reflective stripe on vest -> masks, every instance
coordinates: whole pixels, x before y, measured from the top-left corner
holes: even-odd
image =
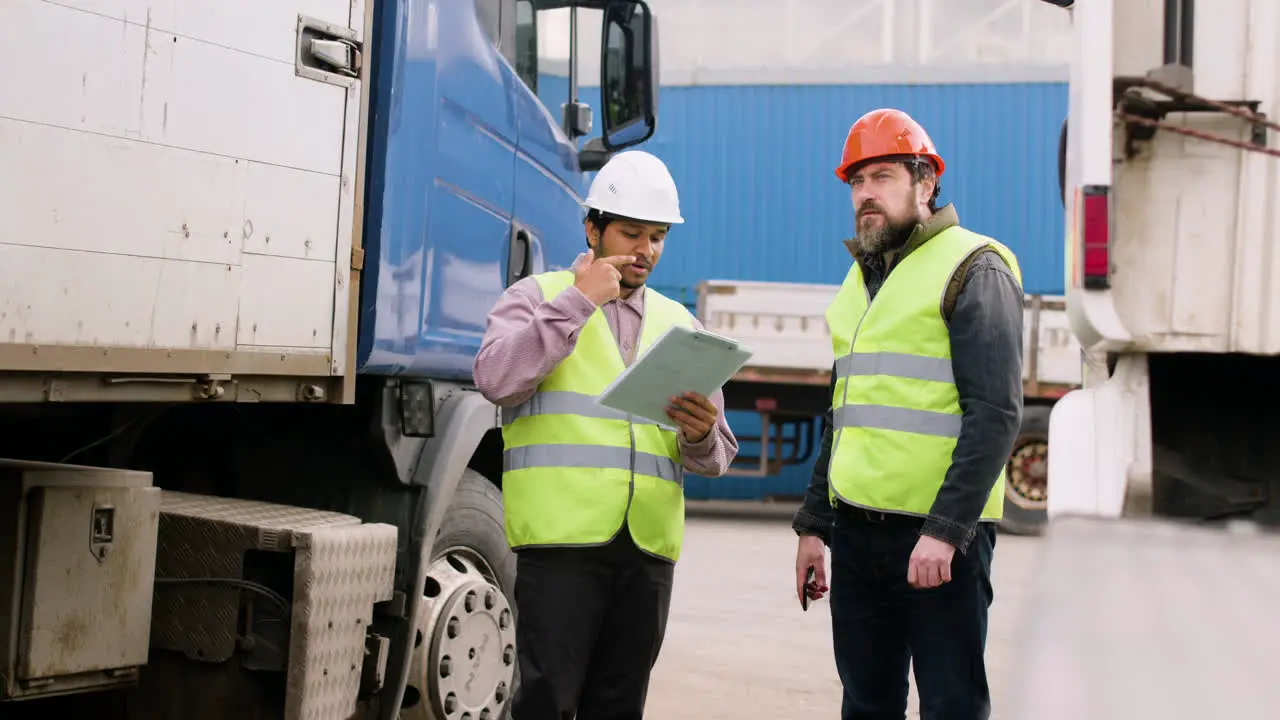
[[[631,471],[633,457],[632,449],[597,445],[585,444],[581,445],[531,445],[504,450],[503,472],[530,468],[563,467],[613,469]],[[548,415],[573,415],[586,418],[605,419],[626,422],[628,418],[626,414],[599,404],[595,396],[565,391],[536,392],[531,398],[517,407],[503,409],[503,423],[508,426],[518,418]],[[683,468],[677,460],[665,456],[636,451],[634,459],[636,473],[668,479],[683,486]],[[635,425],[654,425],[646,419],[634,418]]]
[[[963,261],[982,247],[991,247],[1006,261],[1020,284],[1022,279],[1015,255],[998,242],[954,226],[933,237],[903,259],[871,302],[859,267],[855,262],[827,313],[835,358],[835,392],[833,398],[833,444],[828,475],[830,499],[868,508],[920,516],[928,514],[947,471],[961,429],[962,413],[951,364],[949,331],[942,315],[943,300],[952,276]],[[1001,470],[981,515],[986,521],[1002,518],[1005,472]]]
[[[626,368],[616,340],[601,310],[596,310],[581,330],[572,352],[540,383],[535,394],[518,407],[503,409],[503,474],[504,520],[508,542],[514,548],[546,546],[587,546],[608,543],[625,523],[638,547],[653,556],[678,561],[683,538],[684,510],[682,461],[675,427],[629,417],[599,404],[597,397]],[[644,316],[636,351],[641,354],[672,324],[692,325],[692,317],[683,306],[646,287],[644,299]],[[554,272],[534,276],[548,301],[570,287],[574,278],[571,272]]]

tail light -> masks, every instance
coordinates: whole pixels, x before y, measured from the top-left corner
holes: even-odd
[[[1086,289],[1102,290],[1110,287],[1110,190],[1108,186],[1091,185],[1082,188],[1083,202],[1082,212],[1081,235],[1083,262],[1083,284]]]

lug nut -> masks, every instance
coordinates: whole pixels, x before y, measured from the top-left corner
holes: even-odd
[[[503,652],[503,661],[504,665],[510,666],[514,661],[515,652],[512,646],[508,645]]]
[[[507,693],[507,686],[505,682],[500,682],[497,686],[494,694],[495,700],[499,703],[503,702]]]
[[[486,708],[480,711],[479,720],[490,720],[491,716],[491,712]]]
[[[499,622],[500,629],[505,630],[509,627],[511,619],[510,610],[505,609],[500,613]]]
[[[446,697],[444,703],[444,708],[446,713],[453,713],[457,708],[457,698],[455,693],[450,692]]]
[[[464,607],[467,612],[471,612],[475,610],[477,598],[475,591],[468,591],[468,592],[464,600]]]
[[[496,593],[491,589],[485,594],[485,608],[489,610],[493,609],[496,603]]]
[[[441,660],[439,670],[441,678],[447,678],[451,673],[451,658],[448,656],[444,656]]]
[[[456,638],[460,631],[460,623],[457,617],[450,619],[447,624],[447,634],[449,638]]]

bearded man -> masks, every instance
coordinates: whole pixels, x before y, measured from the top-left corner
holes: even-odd
[[[792,524],[799,537],[795,589],[803,605],[830,592],[835,661],[843,687],[842,719],[905,717],[909,667],[913,666],[924,720],[989,718],[990,698],[984,660],[988,608],[992,601],[991,562],[1003,503],[1005,466],[1022,419],[1022,290],[1017,257],[998,241],[962,228],[952,205],[936,206],[945,165],[922,126],[900,110],[870,111],[851,126],[835,175],[851,187],[857,237],[845,243],[854,261],[827,314],[835,357],[829,410],[822,446],[804,502]],[[831,547],[831,573],[828,587],[824,550]]]

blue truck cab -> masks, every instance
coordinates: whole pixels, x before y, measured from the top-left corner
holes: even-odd
[[[375,56],[370,73],[364,229],[366,255],[362,272],[357,355],[359,387],[372,397],[370,418],[379,430],[375,453],[392,461],[398,482],[415,491],[412,509],[399,514],[403,552],[397,566],[406,602],[382,626],[390,641],[381,719],[457,717],[461,711],[505,716],[515,683],[512,627],[502,621],[513,591],[515,562],[503,538],[501,497],[502,441],[495,408],[471,388],[471,372],[491,308],[507,287],[530,274],[567,267],[584,246],[582,199],[585,173],[601,168],[613,152],[646,141],[657,128],[657,21],[643,0],[398,0],[375,5]],[[449,666],[448,622],[467,592],[498,598],[480,611],[491,615],[490,634],[480,640],[489,650],[473,658],[473,682],[464,690],[441,670]],[[560,108],[552,108],[539,96],[538,20],[551,10],[567,10],[570,18],[568,91]],[[592,111],[577,98],[577,17],[580,7],[601,11],[599,137],[578,145],[591,131]]]
[[[581,200],[584,172],[599,169],[609,152],[646,140],[656,124],[656,22],[643,2],[535,0],[404,0],[377,4],[374,20],[378,51],[372,72],[365,235],[367,247],[360,312],[359,369],[365,374],[466,380],[484,330],[486,315],[505,288],[526,275],[566,267],[583,247]],[[577,140],[590,131],[590,109],[577,102],[575,73],[570,72],[570,94],[561,113],[555,113],[538,96],[537,18],[547,10],[567,7],[572,16],[570,67],[576,66],[577,7],[602,9],[601,94],[614,93],[613,111],[603,113],[602,137],[580,150]],[[615,102],[620,94],[632,103]]]

